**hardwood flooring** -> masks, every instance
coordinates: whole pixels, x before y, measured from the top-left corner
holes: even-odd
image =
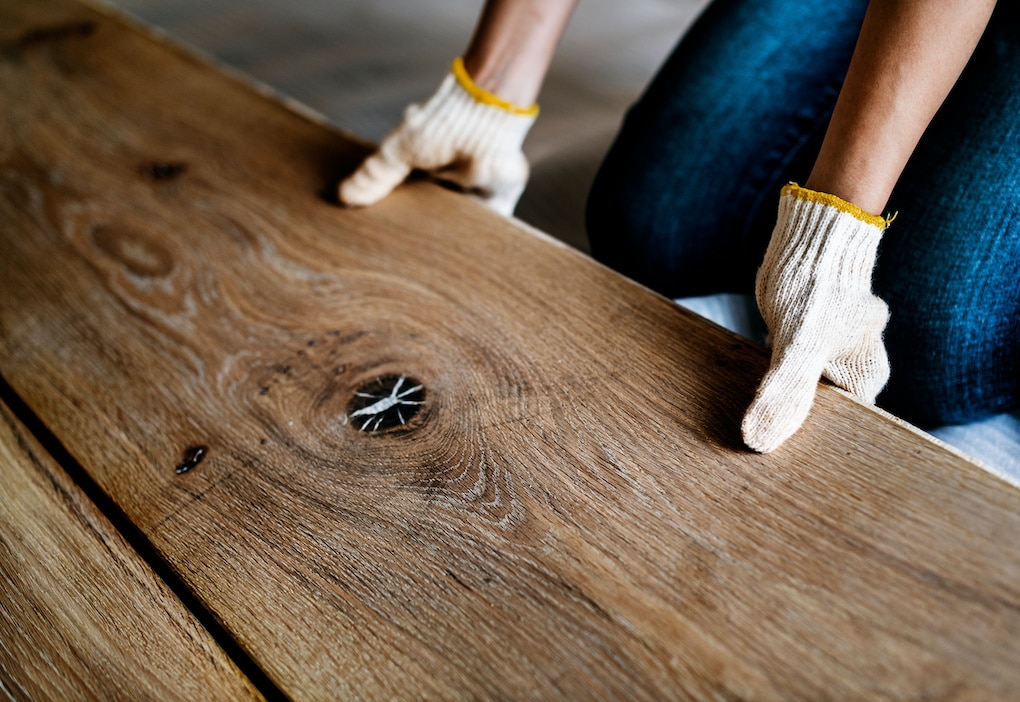
[[[254,699],[261,697],[185,607],[4,405],[0,406],[0,560],[0,695],[6,699],[132,699],[191,700],[203,698]]]
[[[0,10],[0,166],[0,371],[10,385],[237,644],[284,694],[297,699],[376,698],[759,699],[1004,698],[1020,691],[1020,493],[899,423],[823,386],[806,427],[775,455],[756,456],[740,446],[738,422],[768,361],[764,350],[678,308],[567,247],[425,181],[412,182],[375,208],[348,211],[331,202],[331,187],[364,156],[366,147],[119,21],[70,0],[1,0]]]

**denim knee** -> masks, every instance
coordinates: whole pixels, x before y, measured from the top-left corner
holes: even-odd
[[[726,292],[750,292],[767,236],[766,232],[758,231],[753,244],[736,243],[752,225],[734,225],[727,218],[738,207],[732,205],[739,195],[728,189],[732,182],[677,182],[682,172],[658,173],[653,163],[630,163],[626,145],[608,155],[594,182],[586,205],[586,227],[592,255],[602,263],[662,294],[671,298]],[[766,227],[772,227],[775,215],[772,210]]]
[[[975,316],[937,315],[927,319],[911,315],[897,322],[895,310],[886,336],[892,371],[889,385],[877,400],[880,406],[916,424],[926,427],[968,422],[1015,409],[1020,393],[1020,317],[994,319],[985,314]]]
[[[585,213],[585,226],[592,256],[602,263],[664,294],[669,294],[671,273],[661,265],[653,265],[663,258],[663,252],[654,252],[655,228],[653,220],[659,215],[646,202],[648,193],[637,183],[639,174],[632,171],[614,148],[600,167],[589,193]]]
[[[602,262],[670,297],[751,290],[775,219],[779,190],[787,181],[806,179],[847,68],[867,0],[716,0],[708,6],[659,71],[637,104],[631,109],[593,184],[587,207],[587,229],[593,255]]]
[[[692,188],[677,182],[677,172],[659,172],[663,162],[649,162],[638,155],[641,148],[632,137],[633,132],[625,127],[609,155],[603,163],[590,191],[586,209],[586,226],[592,255],[602,263],[666,296],[677,297],[704,292],[717,292],[720,274],[727,266],[709,244],[719,237],[703,236],[718,229],[718,209],[703,199],[697,204]]]
[[[886,336],[892,371],[889,388],[879,399],[879,404],[921,425],[959,423],[1020,408],[1020,143],[1017,116],[1020,112],[1020,12],[1016,3],[999,3],[969,64],[921,140],[890,199],[890,207],[902,215],[885,236],[875,276],[876,292],[890,304],[891,316]]]

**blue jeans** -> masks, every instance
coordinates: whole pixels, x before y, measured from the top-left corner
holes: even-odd
[[[631,110],[593,185],[588,204],[587,227],[593,256],[671,298],[725,292],[750,292],[775,222],[780,186],[791,181],[804,183],[816,157],[853,50],[867,4],[866,0],[716,0],[705,10]],[[874,278],[875,292],[889,304],[891,313],[885,337],[893,374],[878,404],[923,426],[968,421],[1020,407],[1020,15],[1015,0],[1002,0],[961,79],[926,132],[895,188],[888,209],[900,214],[884,237]]]

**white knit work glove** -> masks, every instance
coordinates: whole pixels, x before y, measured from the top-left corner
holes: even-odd
[[[338,185],[338,197],[343,204],[354,206],[370,205],[384,198],[416,168],[429,172],[439,178],[455,183],[478,197],[493,209],[507,216],[511,214],[525,187],[529,173],[528,163],[522,151],[522,144],[537,115],[537,105],[522,108],[502,100],[474,84],[458,58],[434,95],[423,103],[416,103],[406,109],[402,123],[385,138],[375,153],[368,157],[358,170]]]
[[[888,317],[888,306],[871,292],[871,280],[880,239],[889,222],[840,199],[791,184],[782,189],[777,223],[755,282],[758,306],[768,326],[773,359],[742,422],[743,439],[749,448],[762,453],[775,450],[802,425],[812,406],[820,375],[871,405],[889,378],[889,364],[882,337]]]

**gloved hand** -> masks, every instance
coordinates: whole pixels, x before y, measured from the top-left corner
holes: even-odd
[[[525,137],[537,117],[538,107],[521,108],[502,100],[474,84],[459,57],[435,94],[424,103],[411,105],[406,111],[402,123],[384,139],[377,151],[366,159],[359,169],[339,185],[338,196],[342,203],[354,206],[373,204],[386,196],[416,168],[453,182],[475,194],[493,209],[505,215],[511,214],[526,185],[529,167],[521,148]]]
[[[889,364],[882,337],[888,317],[887,305],[871,292],[871,280],[880,239],[889,222],[840,199],[791,184],[782,189],[777,223],[755,282],[758,306],[768,326],[773,359],[742,422],[743,439],[749,448],[762,453],[775,450],[802,425],[812,407],[818,381],[822,375],[868,404],[872,403],[889,378]]]

